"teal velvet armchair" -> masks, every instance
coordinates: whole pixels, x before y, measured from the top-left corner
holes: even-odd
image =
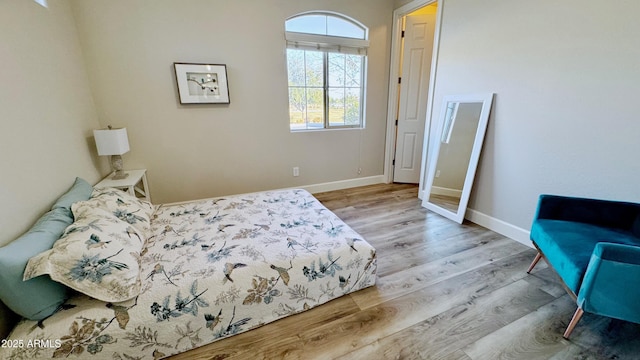
[[[578,307],[564,334],[567,339],[582,316],[586,312],[637,323],[640,323],[640,204],[626,202],[546,195],[540,195],[536,214],[532,225],[530,237],[538,252],[527,272],[530,273],[540,259],[544,257],[562,280],[566,289],[576,301]]]

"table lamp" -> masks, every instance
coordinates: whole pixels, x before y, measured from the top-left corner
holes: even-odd
[[[114,172],[112,179],[116,180],[125,178],[129,175],[123,171],[123,161],[121,155],[126,153],[130,150],[126,128],[113,129],[110,125],[107,129],[94,130],[94,136],[98,153],[101,156],[110,156],[111,167]]]

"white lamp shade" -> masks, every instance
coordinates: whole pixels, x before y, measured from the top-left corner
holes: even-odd
[[[130,150],[126,128],[121,128],[119,129],[110,129],[94,130],[94,136],[98,153],[100,156],[111,155],[121,155],[126,153]]]

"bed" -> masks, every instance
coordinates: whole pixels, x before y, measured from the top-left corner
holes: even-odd
[[[374,285],[376,278],[376,253],[373,247],[305,190],[281,190],[238,195],[173,204],[153,206],[116,189],[93,189],[89,200],[74,202],[70,207],[74,220],[50,249],[31,258],[24,273],[24,279],[52,278],[72,291],[51,315],[39,320],[22,319],[0,346],[0,359],[59,358],[158,359],[189,350],[309,309],[346,294]]]

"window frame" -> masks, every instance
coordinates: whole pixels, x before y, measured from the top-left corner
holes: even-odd
[[[365,119],[367,60],[367,50],[369,45],[368,34],[368,28],[356,20],[339,13],[324,11],[312,11],[298,14],[288,18],[285,23],[285,29],[287,68],[287,79],[289,84],[289,49],[304,51],[305,65],[306,67],[306,52],[310,51],[322,53],[323,82],[322,86],[323,98],[323,119],[322,128],[310,128],[308,121],[304,123],[304,128],[297,129],[292,127],[291,118],[291,104],[290,89],[295,88],[302,88],[306,89],[319,87],[307,86],[305,81],[304,86],[296,86],[288,85],[289,127],[291,132],[343,129],[360,129],[365,127]],[[332,125],[330,119],[330,89],[344,89],[343,99],[346,99],[346,90],[356,88],[345,85],[337,87],[329,85],[329,53],[337,53],[344,56],[351,55],[356,55],[360,57],[360,66],[358,124],[346,124],[346,107],[343,105],[344,115],[344,123],[340,125]],[[321,35],[313,33],[306,33],[291,31],[286,31],[288,21],[307,16],[316,16],[318,15],[325,16],[325,21],[328,25],[328,18],[333,17],[356,27],[363,32],[362,38],[344,37],[332,35]],[[330,32],[326,27],[325,32]],[[305,98],[307,93],[305,90]]]

